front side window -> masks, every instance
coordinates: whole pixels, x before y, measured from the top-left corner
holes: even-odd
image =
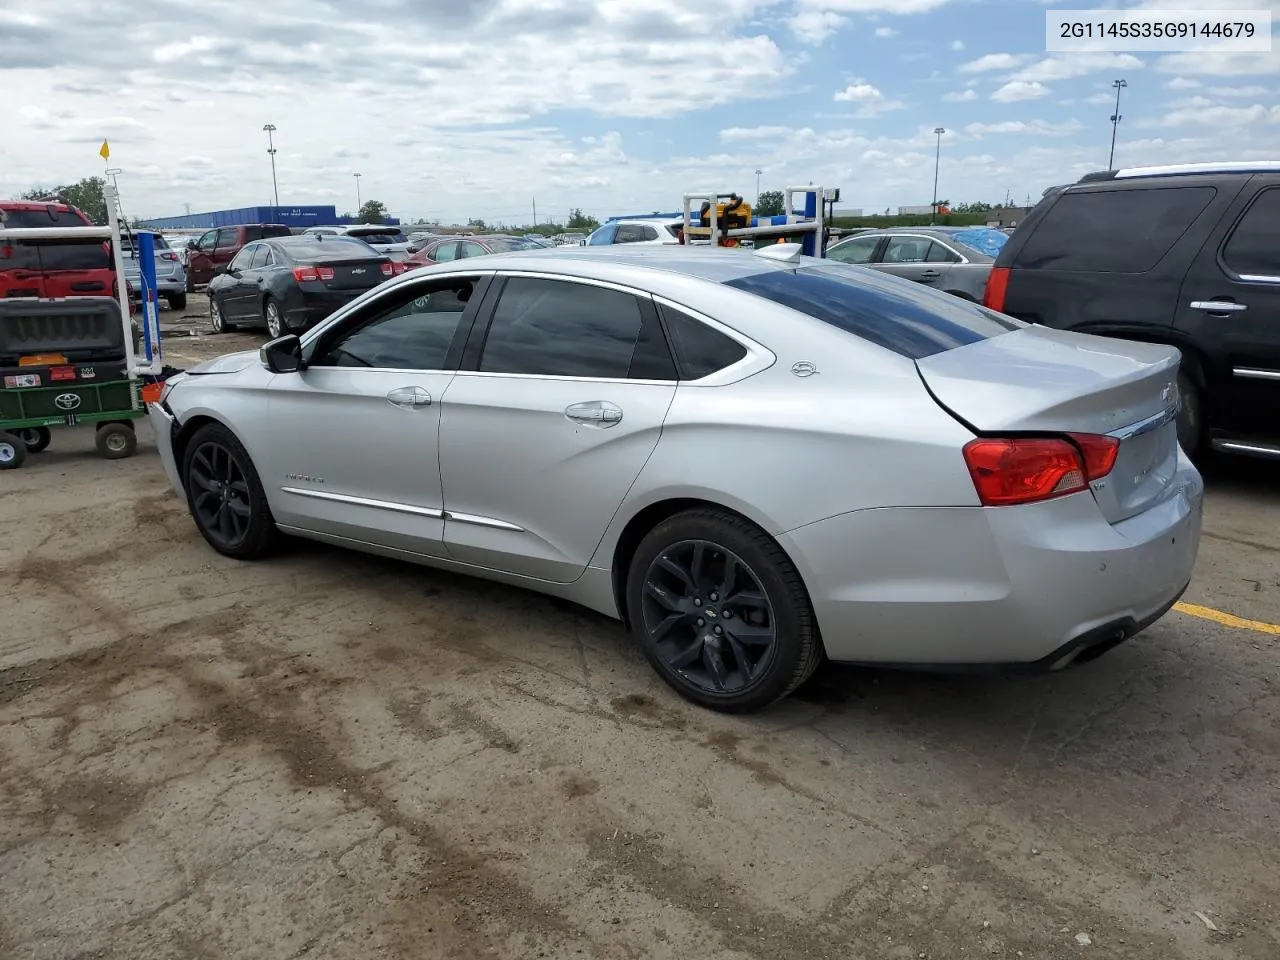
[[[865,264],[870,263],[881,237],[877,236],[851,239],[834,245],[827,250],[827,258],[839,262],[855,264]]]
[[[229,271],[242,270],[248,269],[252,261],[252,258],[259,248],[251,245],[243,248],[238,252],[229,264]]]
[[[629,293],[571,281],[518,277],[507,280],[490,323],[479,363],[482,372],[617,379],[675,379],[668,349],[654,315],[647,323],[637,298]],[[666,355],[666,366],[659,361]]]
[[[197,242],[197,249],[204,252],[212,251],[215,247],[218,234],[217,231],[209,231],[202,235]]]
[[[237,246],[238,242],[238,236],[236,228],[224,228],[218,232],[217,247],[223,249]]]
[[[592,233],[587,240],[587,245],[609,245],[615,242],[614,238],[619,228],[617,224],[605,224]]]
[[[413,370],[448,370],[449,351],[476,283],[473,278],[451,279],[398,291],[393,303],[375,311],[370,317],[326,347],[310,365]]]

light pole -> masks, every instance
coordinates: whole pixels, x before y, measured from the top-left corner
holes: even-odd
[[[275,207],[279,208],[279,200],[275,158],[276,148],[274,148],[273,135],[277,128],[274,124],[268,123],[263,126],[262,130],[268,133],[269,146],[267,151],[270,157],[272,172],[273,188],[273,192]]]
[[[355,180],[357,195],[357,217],[359,214],[359,210],[362,206],[360,187],[360,179],[362,175],[361,173],[357,172],[353,174]]]
[[[760,178],[762,174],[762,169],[757,168],[754,172],[757,179],[756,208],[758,209],[760,202]]]
[[[946,132],[945,128],[939,126],[933,131],[937,139],[935,162],[935,174],[931,207],[930,224],[933,225],[938,206],[938,184],[940,165],[940,152],[941,136]]]
[[[1114,169],[1114,156],[1118,124],[1122,118],[1119,111],[1121,91],[1127,86],[1127,81],[1123,79],[1118,79],[1111,84],[1116,91],[1115,112],[1110,118],[1113,127],[1112,134],[1108,165],[1108,170]]]

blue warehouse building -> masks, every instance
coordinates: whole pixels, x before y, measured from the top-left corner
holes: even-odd
[[[339,217],[334,205],[271,206],[265,205],[151,219],[140,222],[143,227],[154,229],[202,229],[243,224],[270,223],[283,224],[295,229],[326,225],[352,224],[360,222],[353,217]],[[400,224],[399,218],[387,217],[386,223],[392,225]]]

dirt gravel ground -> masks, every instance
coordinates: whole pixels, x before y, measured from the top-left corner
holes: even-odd
[[[937,677],[826,667],[797,696],[765,714],[735,719],[692,708],[663,688],[614,622],[519,590],[306,544],[268,562],[241,565],[209,550],[168,488],[147,432],[135,459],[108,464],[93,457],[88,431],[58,432],[52,448],[0,481],[0,958],[611,958],[1182,958],[1275,960],[1280,949],[1280,637],[1177,612],[1090,666],[1043,678]],[[1187,600],[1259,622],[1280,623],[1280,469],[1238,461],[1213,467],[1200,566]],[[263,339],[241,334],[168,342],[177,364]]]

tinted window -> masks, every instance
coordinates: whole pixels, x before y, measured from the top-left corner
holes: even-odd
[[[229,266],[229,270],[243,270],[248,269],[255,252],[259,248],[247,246],[239,251],[230,262]]]
[[[619,244],[642,241],[646,239],[645,229],[642,225],[623,224],[618,226],[614,240],[615,243]]]
[[[291,236],[292,232],[287,226],[281,225],[274,226],[254,226],[245,228],[245,242],[272,237],[287,236]]]
[[[615,379],[628,378],[643,323],[639,302],[630,294],[579,283],[516,277],[509,279],[504,287],[487,334],[479,366],[480,371],[542,375],[591,377]]]
[[[65,270],[98,270],[112,268],[108,246],[101,240],[75,243],[53,242],[36,244],[12,243],[10,257],[0,261],[0,269]],[[4,226],[10,228],[86,227],[86,221],[72,211],[42,208],[38,210],[6,210]]]
[[[774,270],[731,281],[728,285],[786,306],[907,357],[917,359],[992,337],[1026,325],[1020,322],[959,299],[895,277],[833,265],[802,268],[796,271]]]
[[[448,287],[417,287],[406,294],[412,299],[400,300],[395,306],[377,314],[328,348],[315,363],[324,366],[367,367],[398,369],[435,370],[447,368],[449,350],[474,287],[473,281],[455,282]]]
[[[347,236],[357,237],[371,244],[385,244],[404,243],[408,241],[401,232],[390,229],[354,229],[347,231]]]
[[[86,221],[72,211],[42,209],[36,210],[11,210],[4,213],[4,226],[8,228],[83,227],[88,225]]]
[[[950,249],[941,243],[933,241],[927,251],[926,260],[933,263],[948,263],[959,262],[960,257]]]
[[[1016,256],[1016,268],[1112,273],[1142,273],[1154,268],[1215,196],[1216,189],[1209,186],[1135,189],[1063,193],[1053,205]]]
[[[382,255],[362,241],[336,237],[326,237],[319,239],[312,237],[302,242],[291,242],[281,244],[293,260],[302,263],[315,263],[338,259],[344,260],[359,259],[382,259]]]
[[[681,380],[696,380],[729,366],[745,357],[747,352],[742,345],[683,312],[663,305],[661,309],[679,361]]]
[[[217,248],[224,248],[235,247],[238,243],[238,233],[236,228],[225,228],[218,231],[217,240]]]
[[[1234,229],[1224,249],[1223,257],[1230,269],[1243,276],[1280,277],[1280,189],[1271,188],[1264,191],[1251,203],[1244,216]]]
[[[258,269],[268,265],[271,259],[271,255],[270,248],[264,244],[260,244],[254,247],[252,258],[249,265],[251,269]]]
[[[881,239],[879,235],[870,237],[856,238],[842,242],[829,248],[826,252],[829,259],[845,263],[862,264],[869,263],[874,252]]]

